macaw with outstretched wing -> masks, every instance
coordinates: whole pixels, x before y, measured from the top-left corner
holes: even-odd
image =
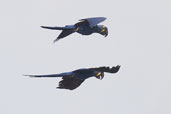
[[[118,65],[111,68],[109,67],[105,67],[89,68],[75,70],[71,72],[67,72],[59,74],[42,75],[26,75],[24,76],[35,77],[62,77],[62,79],[59,83],[59,87],[56,88],[63,89],[67,89],[71,90],[75,89],[80,86],[82,82],[88,78],[93,77],[95,77],[102,80],[104,76],[104,72],[111,73],[117,73],[119,71],[120,67],[120,65]]]
[[[83,35],[89,35],[93,33],[98,33],[105,36],[105,38],[108,34],[108,30],[106,26],[102,25],[97,25],[100,23],[104,21],[105,20],[107,19],[104,17],[93,17],[95,18],[90,18],[82,19],[78,20],[81,21],[73,25],[67,25],[64,27],[55,27],[41,26],[42,28],[54,30],[62,30],[62,31],[59,35],[54,41],[54,42],[58,41],[58,40],[63,38],[75,32],[79,33]]]

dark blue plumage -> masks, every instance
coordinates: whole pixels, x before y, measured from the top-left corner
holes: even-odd
[[[92,68],[88,68],[75,70],[71,72],[67,72],[59,74],[42,75],[26,75],[24,76],[37,77],[62,77],[62,79],[59,83],[59,87],[56,87],[62,89],[67,89],[71,90],[75,89],[80,86],[83,81],[91,77],[95,77],[99,79],[103,79],[104,75],[104,72],[113,73],[117,73],[119,71],[120,67],[119,64],[118,66],[110,68],[108,67],[104,67]]]
[[[62,31],[58,37],[53,41],[56,42],[58,40],[63,38],[75,32],[76,32],[83,35],[89,35],[93,33],[98,33],[105,36],[105,38],[108,34],[108,30],[106,26],[102,25],[98,25],[98,23],[100,23],[104,21],[105,20],[107,19],[104,17],[95,17],[93,18],[89,18],[78,20],[81,21],[73,25],[67,25],[64,27],[55,27],[41,26],[42,28],[54,30],[62,30]]]

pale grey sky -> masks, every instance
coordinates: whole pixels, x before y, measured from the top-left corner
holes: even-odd
[[[48,0],[44,1],[40,0],[31,0],[27,1],[19,0],[12,1],[8,0],[2,0],[0,3],[0,13],[1,17],[0,26],[1,31],[0,38],[0,90],[0,113],[3,114],[90,114],[171,114],[171,75],[170,71],[171,59],[171,44],[170,46],[171,38],[171,9],[169,0],[118,0],[120,1],[106,0],[102,1],[96,0]],[[55,89],[61,78],[47,79],[49,78],[42,79],[23,77],[22,74],[44,74],[59,73],[67,71],[71,71],[80,68],[96,67],[105,65],[108,66],[121,65],[120,71],[116,74],[106,74],[102,81],[92,78],[87,80],[77,89],[73,91]],[[102,23],[108,27],[109,31],[107,39],[97,33],[89,36],[85,36],[75,33],[60,41],[54,44],[53,41],[61,31],[53,31],[40,28],[41,25],[58,26],[63,26],[66,24],[75,24],[80,18],[102,16],[107,17],[106,21]]]

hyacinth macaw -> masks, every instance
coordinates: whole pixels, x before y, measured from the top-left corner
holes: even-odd
[[[59,86],[56,88],[62,89],[66,89],[73,90],[80,86],[82,82],[83,82],[87,79],[91,77],[97,77],[95,78],[100,79],[102,80],[104,76],[104,72],[111,73],[117,73],[119,71],[120,67],[120,65],[115,66],[110,68],[111,67],[102,67],[92,68],[88,68],[80,69],[69,72],[62,73],[58,74],[42,75],[26,75],[24,76],[35,77],[62,77],[62,79],[59,83]]]
[[[81,21],[73,25],[67,25],[64,27],[55,27],[41,26],[42,28],[54,30],[62,30],[62,31],[59,35],[54,41],[54,42],[58,41],[58,40],[63,38],[75,32],[79,33],[83,35],[89,35],[93,33],[98,33],[105,36],[105,38],[108,34],[108,30],[106,26],[102,25],[97,25],[100,23],[104,21],[105,20],[107,19],[104,17],[95,17],[93,18],[89,18],[78,20]]]

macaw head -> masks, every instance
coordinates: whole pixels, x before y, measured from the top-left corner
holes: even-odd
[[[108,34],[108,28],[106,26],[102,25],[98,25],[99,31],[100,34],[105,36],[105,38]]]
[[[101,79],[102,80],[104,76],[104,72],[96,72],[98,73],[94,76],[98,79]]]

